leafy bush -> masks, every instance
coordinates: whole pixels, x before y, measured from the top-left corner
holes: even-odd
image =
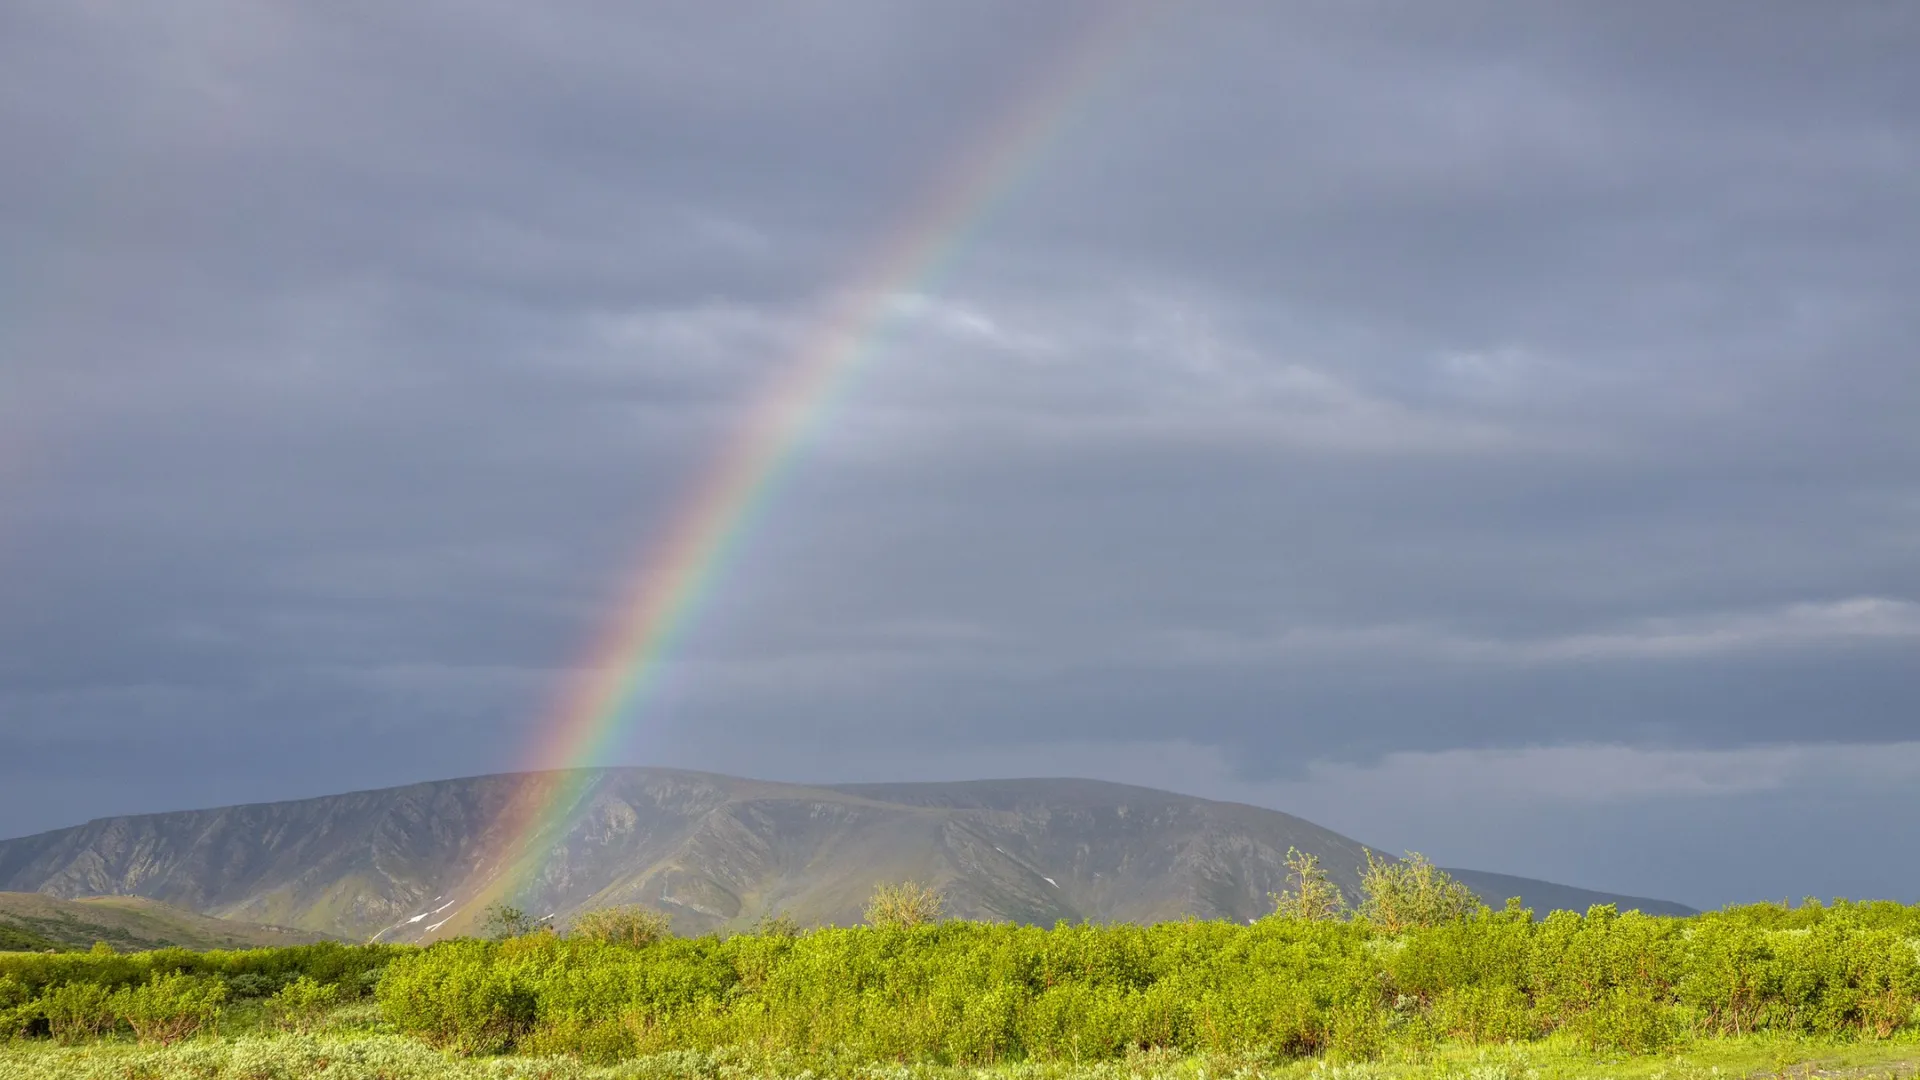
[[[156,975],[146,984],[117,991],[108,1002],[113,1014],[128,1023],[141,1043],[169,1044],[215,1024],[228,994],[224,983],[214,979],[177,974]]]
[[[1401,861],[1385,860],[1367,849],[1361,875],[1362,900],[1357,915],[1390,935],[1413,929],[1427,929],[1468,918],[1485,907],[1477,895],[1417,853],[1410,853]]]
[[[504,961],[502,945],[491,941],[457,940],[439,944],[390,965],[376,995],[384,1015],[403,1031],[420,1036],[434,1046],[461,1054],[498,1053],[507,1050],[533,1025],[536,1001],[527,973]]]
[[[937,922],[944,912],[944,897],[934,888],[910,880],[894,884],[882,884],[876,887],[867,905],[864,916],[867,923],[875,927],[909,928]]]
[[[35,1015],[29,1006],[33,996],[24,984],[8,975],[0,975],[0,1045],[25,1035]]]
[[[340,1000],[340,989],[338,985],[320,983],[308,976],[302,975],[290,982],[268,1000],[267,1010],[270,1021],[283,1030],[306,1032],[315,1029]]]
[[[1515,986],[1494,982],[1448,988],[1439,995],[1432,1008],[1432,1021],[1439,1030],[1452,1037],[1474,1044],[1521,1041],[1534,1038],[1538,1026],[1528,996]]]
[[[1666,1008],[1650,988],[1642,986],[1614,986],[1601,995],[1596,1003],[1573,1019],[1570,1027],[1582,1043],[1596,1051],[1614,1050],[1635,1054],[1650,1054],[1665,1048],[1676,1035],[1672,1011]]]
[[[288,981],[285,977],[253,972],[243,972],[225,979],[231,997],[244,1000],[270,998],[286,985]]]
[[[1317,857],[1290,847],[1286,861],[1289,872],[1290,889],[1269,896],[1275,906],[1274,914],[1280,917],[1319,921],[1339,918],[1345,912],[1346,901],[1338,886],[1333,883]]]
[[[51,988],[40,995],[36,1004],[40,1015],[46,1019],[52,1038],[64,1045],[102,1036],[117,1026],[117,1015],[113,1007],[112,994],[102,985],[89,982],[67,982]]]
[[[545,919],[537,919],[519,907],[503,903],[497,903],[487,907],[482,915],[481,936],[496,940],[501,940],[528,935],[551,927]]]
[[[570,929],[571,935],[605,943],[637,948],[650,945],[668,936],[670,921],[668,915],[636,905],[625,905],[589,910],[576,917]]]
[[[801,932],[800,925],[786,912],[768,912],[759,917],[748,932],[754,936],[789,938],[797,937]]]

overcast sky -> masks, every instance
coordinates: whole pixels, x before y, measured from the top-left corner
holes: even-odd
[[[1093,775],[1260,803],[1445,862],[1712,905],[1768,895],[1920,895],[1920,113],[1920,7],[1899,3],[1247,3],[1176,4],[1135,24],[939,275],[898,282],[875,353],[774,490],[616,758],[799,781]],[[0,11],[0,836],[110,815],[290,797],[512,768],[678,503],[857,266],[1025,95],[1110,20],[1108,6],[1021,0],[592,4],[19,0]]]

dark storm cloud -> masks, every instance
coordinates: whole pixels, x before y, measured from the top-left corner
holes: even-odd
[[[1269,5],[1172,5],[1150,17],[940,279],[904,282],[869,366],[781,486],[706,606],[627,753],[733,771],[930,775],[932,757],[1003,775],[1102,746],[1101,770],[1141,781],[1167,739],[1221,754],[1217,791],[1290,791],[1317,767],[1388,769],[1395,755],[1621,746],[1700,755],[1912,740],[1920,621],[1917,281],[1915,14],[1901,5]],[[833,3],[741,6],[255,5],[205,2],[149,8],[27,3],[0,14],[0,497],[0,833],[85,817],[509,767],[631,569],[767,374],[796,349],[850,267],[1108,6]]]

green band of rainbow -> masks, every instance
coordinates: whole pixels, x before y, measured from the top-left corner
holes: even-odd
[[[874,348],[895,297],[909,288],[924,288],[952,259],[974,227],[1030,167],[1078,103],[1086,98],[1135,32],[1146,6],[1126,0],[1115,0],[999,119],[965,147],[905,219],[863,263],[819,327],[780,371],[640,568],[616,619],[595,645],[581,675],[543,726],[528,762],[534,770],[570,770],[604,763],[660,677],[664,659],[687,629],[711,587],[764,508],[779,478]],[[501,856],[479,869],[487,883],[462,906],[468,911],[519,891],[536,866],[539,843],[550,828],[565,820],[584,793],[585,775],[557,776],[515,798],[492,832]]]

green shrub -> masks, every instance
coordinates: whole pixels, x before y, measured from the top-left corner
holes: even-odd
[[[1384,1042],[1385,1026],[1383,1013],[1372,1002],[1356,998],[1339,1003],[1330,1012],[1324,1051],[1334,1061],[1363,1061],[1378,1056]]]
[[[481,935],[492,940],[501,940],[529,935],[550,928],[546,920],[534,918],[531,914],[518,907],[503,903],[497,903],[487,907],[482,916]]]
[[[867,923],[875,927],[910,928],[938,921],[944,912],[944,897],[934,888],[910,880],[894,884],[882,884],[876,887],[865,910],[864,916]]]
[[[305,1033],[316,1029],[339,1001],[342,994],[337,984],[321,983],[303,974],[290,982],[271,997],[267,1003],[267,1014],[272,1023],[280,1029]]]
[[[636,905],[624,905],[585,911],[575,918],[569,931],[570,935],[600,942],[635,948],[650,945],[668,935],[670,923],[669,915]]]
[[[771,938],[796,938],[802,931],[798,924],[787,912],[765,912],[755,922],[748,932],[752,936]]]
[[[113,994],[100,984],[88,982],[66,982],[44,991],[36,1002],[39,1015],[46,1019],[51,1036],[58,1042],[67,1045],[103,1036],[116,1027],[118,1018],[113,1006]]]
[[[1388,934],[1398,934],[1411,929],[1428,929],[1469,918],[1485,908],[1477,895],[1419,854],[1409,852],[1402,861],[1383,859],[1367,849],[1361,873],[1362,900],[1356,915]]]
[[[1276,916],[1314,921],[1333,920],[1345,914],[1346,900],[1316,856],[1290,847],[1286,861],[1290,888],[1278,894],[1268,894],[1274,904]]]
[[[1675,1013],[1664,1006],[1651,989],[1637,986],[1617,986],[1606,991],[1594,1005],[1577,1016],[1571,1026],[1576,1037],[1590,1049],[1598,1051],[1620,1051],[1633,1054],[1651,1054],[1666,1048],[1675,1038]]]
[[[527,975],[504,961],[502,944],[488,941],[454,940],[391,963],[378,988],[377,996],[383,1015],[401,1031],[421,1037],[433,1045],[459,1054],[498,1053],[511,1049],[518,1038],[532,1028],[536,1000]]]
[[[1529,998],[1518,987],[1497,983],[1479,984],[1449,988],[1440,994],[1433,1006],[1431,1019],[1438,1031],[1472,1044],[1523,1041],[1535,1037],[1538,1027]]]
[[[282,976],[250,971],[245,971],[224,979],[232,998],[243,1000],[266,999],[279,992],[289,981]]]
[[[144,985],[123,989],[114,993],[108,1002],[113,1014],[128,1024],[140,1042],[165,1045],[190,1036],[216,1023],[228,995],[225,984],[215,979],[177,974],[157,974]]]
[[[9,975],[0,975],[0,1045],[26,1035],[36,1012],[29,1006],[33,996],[25,984]]]

